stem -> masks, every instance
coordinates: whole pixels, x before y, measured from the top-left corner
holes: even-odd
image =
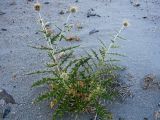
[[[65,26],[68,22],[70,18],[72,13],[70,12],[65,22],[64,21],[64,25],[60,35],[62,35],[64,31],[65,27]]]
[[[95,116],[94,119],[95,120],[97,120],[97,112]]]
[[[67,24],[72,13],[70,12],[64,24]]]
[[[48,37],[50,38],[46,37],[46,34],[45,37],[48,41],[47,44],[48,42],[48,46],[49,46],[53,49],[52,54],[52,56],[54,60],[57,65],[58,66],[56,66],[58,71],[60,71],[60,70],[56,57],[54,56],[55,50],[52,45],[50,37]],[[38,13],[41,24],[43,31],[44,29],[47,34],[47,29],[46,28],[42,17],[40,13],[41,12]]]
[[[119,35],[122,31],[124,28],[124,26],[122,26],[118,32],[114,37],[114,38],[110,44],[106,53],[107,54],[108,54],[112,46],[117,39]]]

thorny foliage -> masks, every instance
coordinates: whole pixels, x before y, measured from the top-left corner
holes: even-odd
[[[123,56],[122,54],[110,52],[111,50],[120,47],[115,43],[119,39],[123,39],[119,35],[124,28],[129,24],[127,23],[123,24],[120,30],[114,35],[108,48],[102,40],[100,46],[98,50],[91,49],[90,51],[87,51],[85,55],[81,56],[75,56],[75,50],[80,46],[70,46],[60,47],[59,45],[61,40],[66,40],[65,34],[67,27],[67,22],[62,30],[56,26],[60,31],[59,33],[55,34],[52,33],[51,30],[43,18],[41,16],[40,11],[38,8],[39,20],[42,27],[42,31],[47,42],[49,46],[32,47],[37,49],[46,50],[50,59],[50,63],[46,63],[46,69],[29,73],[29,75],[34,74],[38,74],[47,73],[51,75],[49,75],[34,83],[33,83],[32,87],[42,86],[47,84],[49,86],[49,90],[42,93],[34,102],[38,102],[46,100],[50,100],[50,107],[54,109],[53,118],[54,120],[58,117],[62,117],[66,113],[73,113],[77,114],[82,112],[95,113],[100,119],[104,120],[108,119],[112,119],[112,115],[107,112],[106,108],[102,105],[102,101],[107,100],[105,101],[112,100],[120,93],[116,88],[118,76],[117,72],[123,69],[122,67],[117,65],[115,62],[119,61],[111,56]],[[69,16],[72,14],[71,12]],[[68,17],[67,20],[68,22]]]

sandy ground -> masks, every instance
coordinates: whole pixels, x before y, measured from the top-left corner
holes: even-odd
[[[159,65],[160,57],[160,0],[148,0],[148,6],[144,0],[139,0],[140,6],[135,8],[130,2],[130,0],[112,0],[111,3],[106,0],[81,0],[77,3],[73,0],[41,0],[43,7],[42,15],[46,17],[50,22],[57,23],[59,26],[66,18],[68,14],[59,15],[59,12],[64,9],[73,4],[79,6],[79,12],[71,18],[71,22],[81,22],[83,25],[83,29],[74,33],[80,36],[81,40],[80,44],[85,48],[93,48],[98,46],[98,38],[109,44],[110,40],[109,34],[112,33],[120,27],[124,19],[128,19],[131,24],[129,28],[123,32],[123,36],[128,40],[118,42],[122,46],[120,51],[126,54],[128,57],[123,58],[122,64],[128,67],[127,71],[128,77],[125,81],[126,83],[131,85],[130,89],[132,90],[133,98],[128,98],[123,102],[114,102],[112,105],[108,106],[110,111],[114,113],[114,120],[122,119],[129,120],[143,120],[144,118],[148,118],[148,120],[154,120],[154,112],[160,110],[158,103],[160,103],[160,89],[154,88],[143,90],[141,84],[145,75],[151,73],[156,74],[156,80],[160,80],[160,63]],[[43,37],[37,31],[40,29],[37,23],[37,16],[32,7],[34,2],[27,2],[27,0],[15,0],[17,4],[12,4],[12,0],[0,0],[0,11],[7,14],[0,15],[0,88],[4,89],[13,96],[17,103],[16,105],[11,105],[11,113],[4,120],[51,120],[52,113],[46,103],[42,103],[37,105],[31,105],[32,100],[36,97],[36,94],[41,92],[43,88],[31,89],[31,84],[42,76],[25,76],[23,73],[43,68],[43,64],[47,58],[44,54],[39,51],[29,48],[28,45],[43,44]],[[91,8],[93,8],[97,14],[102,17],[91,17],[87,18],[87,11]],[[89,32],[94,29],[100,30],[99,32],[89,36]],[[49,2],[49,4],[44,4],[44,2]],[[82,117],[83,120],[88,118]]]

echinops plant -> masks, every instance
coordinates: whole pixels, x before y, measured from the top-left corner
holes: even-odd
[[[111,52],[111,49],[118,48],[116,43],[118,39],[123,39],[118,35],[130,24],[125,20],[121,28],[113,38],[108,48],[103,41],[100,41],[100,46],[98,50],[91,49],[90,51],[86,51],[86,54],[79,56],[75,54],[75,50],[80,47],[80,45],[74,46],[68,46],[60,47],[60,41],[67,40],[65,35],[69,20],[71,15],[77,12],[77,7],[72,5],[69,9],[69,14],[62,29],[54,25],[59,29],[60,33],[54,33],[49,23],[45,21],[42,17],[41,12],[41,5],[38,1],[34,6],[39,18],[38,20],[41,26],[41,30],[46,40],[48,46],[32,47],[37,49],[46,50],[47,53],[50,59],[50,62],[46,64],[46,70],[40,70],[29,73],[29,75],[45,73],[49,73],[48,77],[45,77],[33,83],[32,87],[36,87],[46,85],[48,84],[49,90],[44,92],[37,98],[36,98],[34,102],[38,102],[46,100],[50,100],[50,108],[54,109],[53,118],[55,120],[61,118],[66,113],[74,113],[76,116],[80,113],[91,113],[95,114],[95,120],[98,117],[103,120],[112,119],[112,116],[106,109],[103,105],[103,101],[113,100],[120,92],[116,89],[116,85],[118,81],[118,72],[124,68],[114,63],[119,60],[113,59],[112,60],[112,56],[118,55],[119,56],[123,56],[120,54]]]

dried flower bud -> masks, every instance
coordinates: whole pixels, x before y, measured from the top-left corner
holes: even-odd
[[[49,37],[53,34],[53,33],[52,29],[48,28],[46,28],[46,36]]]
[[[65,52],[62,52],[58,54],[58,59],[60,59],[64,57],[66,55]]]
[[[35,3],[34,6],[35,11],[40,11],[41,7],[41,4],[39,3]]]
[[[65,72],[64,71],[61,75],[61,78],[65,79],[63,80],[68,80],[69,77],[67,73]]]
[[[67,36],[66,39],[66,41],[80,41],[80,38],[77,36]]]
[[[51,108],[55,108],[54,107],[57,103],[58,102],[57,99],[53,99],[55,100],[51,101],[50,106]]]
[[[77,6],[72,6],[69,8],[69,12],[73,13],[77,12],[78,8]]]
[[[45,28],[50,28],[51,27],[51,23],[50,22],[46,22],[45,24]]]

